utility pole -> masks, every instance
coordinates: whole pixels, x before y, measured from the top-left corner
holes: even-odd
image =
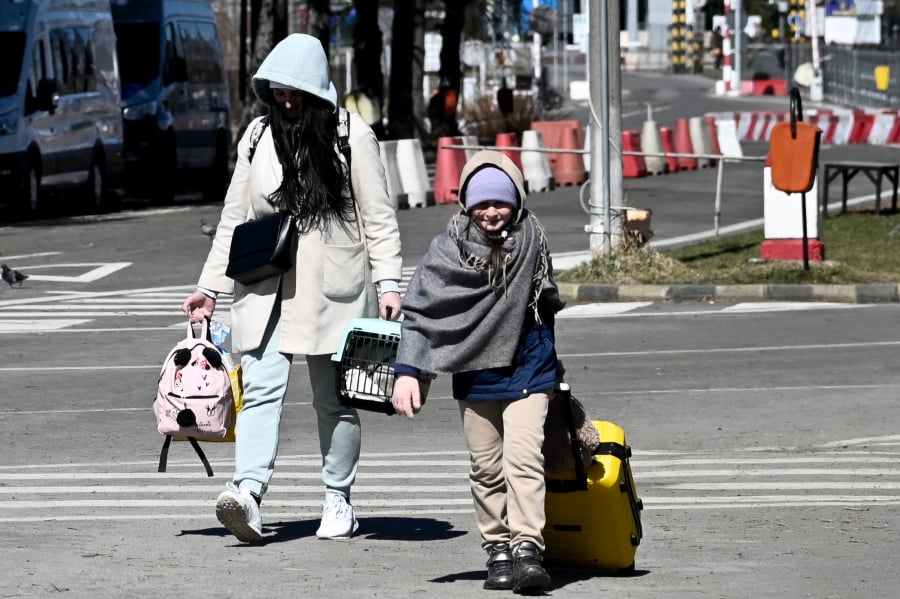
[[[589,235],[591,253],[595,255],[610,255],[614,248],[618,248],[621,242],[624,213],[624,194],[622,186],[621,125],[621,66],[619,36],[620,29],[619,24],[620,10],[617,3],[601,1],[589,4],[588,20],[589,24],[588,73],[590,101],[590,113],[589,132],[591,136],[591,148],[590,221],[586,228]],[[612,219],[613,211],[617,212],[623,218]],[[611,147],[617,151],[611,156]]]
[[[823,81],[819,49],[818,11],[815,0],[811,0],[808,5],[807,10],[808,19],[810,27],[813,73],[809,92],[811,101],[820,102],[823,100]]]
[[[541,57],[542,41],[542,36],[535,28],[532,21],[532,53],[534,74],[533,77],[533,88],[536,100],[539,97],[542,73],[542,61]],[[532,5],[532,10],[537,9],[540,5],[539,0],[533,0]]]
[[[731,88],[737,90],[737,94],[741,94],[743,75],[743,66],[745,52],[743,39],[744,39],[743,25],[744,15],[743,0],[732,0],[732,4],[735,12],[735,41],[734,82]]]

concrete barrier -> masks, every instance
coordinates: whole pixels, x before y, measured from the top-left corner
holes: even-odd
[[[429,204],[430,184],[428,178],[426,165],[421,145],[418,139],[402,139],[396,141],[396,160],[398,167],[402,193],[405,198],[405,202],[408,207],[425,207]],[[400,197],[400,205],[404,204],[404,197]]]
[[[653,175],[666,173],[666,161],[663,155],[662,140],[658,124],[652,120],[647,120],[643,124],[640,136],[641,146],[644,152],[651,154],[661,154],[657,156],[648,155],[644,157],[647,173]]]
[[[526,130],[522,134],[522,145],[521,160],[523,174],[528,185],[529,192],[538,192],[551,190],[553,186],[553,175],[547,153],[539,150],[545,149],[542,135],[540,131]]]

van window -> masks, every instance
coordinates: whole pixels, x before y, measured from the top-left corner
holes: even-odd
[[[147,22],[137,23],[116,23],[115,27],[122,93],[122,99],[126,99],[133,95],[153,82],[158,76],[160,70],[159,65],[159,54],[151,50],[157,46],[159,38],[159,23]]]
[[[169,71],[169,67],[171,63],[172,59],[179,57],[175,28],[174,23],[170,23],[165,26],[165,45],[164,68],[164,83],[167,84],[172,81],[172,75]]]
[[[22,70],[26,41],[25,32],[17,31],[15,32],[0,32],[0,54],[3,58],[0,62],[0,97],[11,96],[15,94],[20,80],[20,74]]]
[[[222,83],[225,78],[219,63],[219,51],[218,40],[215,26],[209,23],[185,21],[179,24],[183,51],[187,61],[188,75],[189,82],[200,83]]]
[[[86,27],[52,29],[50,32],[50,38],[54,69],[60,95],[97,91],[96,67],[90,29]]]
[[[44,41],[39,39],[35,41],[32,50],[31,62],[28,75],[26,94],[25,113],[30,114],[37,110],[36,101],[36,91],[40,80],[48,77],[45,47]]]

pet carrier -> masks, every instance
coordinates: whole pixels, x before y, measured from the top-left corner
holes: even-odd
[[[375,318],[357,318],[348,323],[338,352],[331,357],[337,371],[336,381],[338,397],[344,406],[389,414],[395,414],[391,401],[394,385],[394,367],[402,328],[399,322]],[[419,380],[421,399],[425,401],[432,377],[423,373]]]

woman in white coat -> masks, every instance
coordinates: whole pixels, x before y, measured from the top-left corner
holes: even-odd
[[[361,436],[357,411],[341,406],[336,395],[335,372],[329,356],[337,351],[345,325],[355,317],[399,317],[400,310],[399,282],[401,275],[400,239],[395,210],[387,191],[377,140],[369,126],[356,114],[349,115],[351,158],[349,166],[338,148],[336,92],[330,78],[330,68],[319,40],[306,34],[291,34],[271,51],[253,78],[254,93],[269,106],[268,123],[250,159],[251,135],[257,121],[252,122],[237,145],[237,161],[214,239],[195,292],[184,301],[183,308],[193,321],[212,316],[218,293],[234,294],[232,309],[232,350],[241,354],[245,401],[237,419],[234,476],[217,500],[216,512],[220,521],[242,542],[264,541],[259,505],[274,471],[283,401],[288,384],[291,361],[295,354],[305,354],[317,417],[325,498],[318,538],[348,538],[358,528],[349,499],[358,464]],[[281,209],[298,214],[300,232],[295,266],[285,274],[245,286],[225,276],[233,229],[239,224]]]

